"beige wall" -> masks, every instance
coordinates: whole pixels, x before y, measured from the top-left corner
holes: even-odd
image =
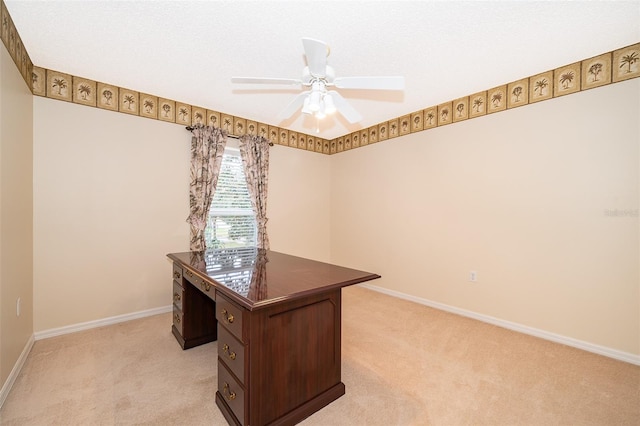
[[[32,95],[3,45],[0,49],[0,383],[4,384],[20,355],[33,333],[32,246],[32,210],[32,150],[33,130]],[[21,315],[17,317],[16,304],[18,298],[21,298]]]
[[[371,284],[409,295],[629,353],[640,354],[639,196],[640,78],[419,133],[332,156],[331,171],[331,261],[380,273],[383,278]],[[471,283],[468,279],[470,270],[478,271],[478,283]]]
[[[43,98],[34,97],[34,329],[39,331],[171,305],[170,266],[165,254],[188,249],[188,178],[190,134],[182,126]],[[276,146],[271,152],[271,162],[268,228],[272,249],[329,260],[329,196],[327,183],[329,178],[329,157]]]
[[[276,145],[270,149],[270,163],[268,211],[268,227],[271,249],[277,251],[327,262],[330,260],[330,187],[328,183],[330,178],[330,156]]]

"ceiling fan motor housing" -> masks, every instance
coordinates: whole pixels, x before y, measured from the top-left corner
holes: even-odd
[[[320,80],[324,81],[328,85],[332,85],[335,79],[335,71],[332,66],[327,65],[326,67],[325,76],[314,76],[311,74],[308,66],[304,67],[301,81],[304,86],[309,86],[316,80]]]

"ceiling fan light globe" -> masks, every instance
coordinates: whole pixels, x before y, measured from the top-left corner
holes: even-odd
[[[332,95],[328,94],[326,95],[325,95],[323,100],[324,104],[324,112],[327,114],[334,114],[337,110],[333,101]]]
[[[309,108],[310,99],[309,101],[309,96],[307,96],[304,101],[302,110],[301,111],[302,113],[307,114],[313,114],[313,110],[312,112]]]
[[[309,99],[309,103],[308,107],[311,111],[315,112],[320,110],[321,108],[321,97],[319,92],[318,92],[313,91],[310,95],[308,99]]]
[[[318,119],[324,119],[326,116],[326,112],[321,109],[315,113],[315,117]]]

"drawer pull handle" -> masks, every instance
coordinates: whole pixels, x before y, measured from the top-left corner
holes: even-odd
[[[230,353],[229,349],[230,349],[228,345],[226,344],[223,345],[223,350],[231,360],[235,360],[236,358],[236,353],[232,351]]]
[[[188,277],[193,277],[193,273],[191,271],[187,271],[187,274],[190,276]]]
[[[173,296],[174,301],[180,301],[181,299],[181,295],[177,293],[174,293],[174,298]]]
[[[207,292],[209,292],[211,288],[211,284],[210,284],[206,282],[202,282],[201,284],[201,288],[205,290]]]
[[[175,314],[174,317],[175,322],[179,324],[180,322],[180,318],[178,314]]]
[[[226,399],[227,399],[230,401],[235,399],[236,397],[236,393],[230,390],[229,385],[229,384],[225,382],[223,388],[223,393]]]
[[[222,313],[225,317],[228,323],[232,323],[234,322],[234,318],[233,314],[229,313],[228,312],[225,308],[224,310],[223,308]]]
[[[179,280],[181,276],[180,272],[175,271],[174,273],[174,277],[177,281],[178,278]]]

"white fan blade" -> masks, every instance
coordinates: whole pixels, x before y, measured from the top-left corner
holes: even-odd
[[[298,85],[302,84],[302,80],[279,78],[269,78],[247,77],[232,77],[231,80],[232,83],[249,84],[275,84],[294,85]]]
[[[400,76],[394,76],[390,77],[339,77],[334,80],[334,86],[343,89],[361,89],[384,90],[404,90],[404,77]]]
[[[327,57],[329,52],[329,48],[324,42],[309,38],[304,38],[302,39],[309,70],[312,76],[319,78],[325,77],[326,73]]]
[[[305,98],[307,97],[310,92],[306,91],[301,93],[281,111],[278,115],[278,119],[287,119],[291,117],[304,103]]]
[[[362,120],[362,116],[336,91],[327,91],[332,96],[333,100],[338,112],[340,112],[351,124],[356,123]]]

